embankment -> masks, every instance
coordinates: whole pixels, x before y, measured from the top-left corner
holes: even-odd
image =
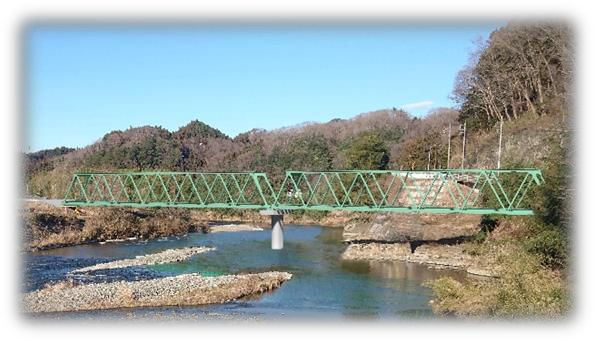
[[[23,246],[24,251],[32,251],[88,243],[127,239],[153,239],[167,236],[180,235],[203,230],[206,226],[206,222],[196,219],[189,210],[160,208],[156,209],[141,209],[106,207],[72,209],[53,206],[41,203],[26,203],[23,208],[22,217],[24,225]]]

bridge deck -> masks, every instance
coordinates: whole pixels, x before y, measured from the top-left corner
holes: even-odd
[[[384,171],[366,170],[317,172],[287,171],[282,182],[274,186],[265,173],[253,172],[228,173],[163,172],[97,173],[75,173],[68,187],[64,202],[64,206],[104,206],[210,208],[261,209],[380,212],[413,213],[441,213],[528,215],[533,214],[532,210],[522,205],[527,194],[533,188],[543,183],[542,171],[534,169],[495,170],[468,169],[460,170],[404,171],[388,170]]]

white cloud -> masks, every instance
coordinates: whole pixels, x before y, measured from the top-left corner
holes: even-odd
[[[400,107],[403,109],[417,109],[428,108],[432,106],[434,102],[430,100],[426,100],[424,101],[416,102],[405,104]]]

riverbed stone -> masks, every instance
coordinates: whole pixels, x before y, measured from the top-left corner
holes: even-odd
[[[359,244],[349,244],[342,255],[342,259],[347,260],[368,260],[391,261],[406,261],[411,254],[411,249],[409,243],[393,243],[389,244],[377,243],[363,243]]]
[[[464,246],[460,244],[456,245],[447,245],[436,243],[430,243],[418,246],[408,260],[416,263],[437,266],[457,268],[462,269],[466,269],[474,263],[475,259],[470,255],[464,252]]]
[[[483,277],[498,277],[498,276],[494,270],[475,266],[472,266],[467,268],[466,272],[472,275]]]
[[[342,259],[347,260],[372,261],[403,261],[436,267],[445,268],[452,268],[465,270],[471,267],[478,269],[477,262],[477,258],[472,256],[465,252],[464,245],[460,244],[455,245],[451,245],[435,243],[429,243],[418,246],[412,251],[409,243],[382,243],[373,242],[369,243],[361,243],[349,244],[342,255]],[[479,270],[472,270],[472,272],[477,272],[485,276],[493,275]]]
[[[343,236],[343,240],[347,242],[397,242],[401,243],[415,241],[435,241],[462,238],[471,236],[478,232],[481,216],[456,214],[448,215],[412,214],[398,214],[389,213],[375,215],[369,222],[354,221],[347,224],[344,229]]]
[[[100,263],[95,265],[73,270],[72,273],[96,271],[97,270],[114,269],[137,266],[148,265],[161,264],[177,262],[181,262],[197,254],[215,250],[215,248],[209,247],[196,246],[194,247],[189,247],[177,249],[170,249],[160,252],[152,254],[137,256],[135,258],[118,260],[105,263]]]
[[[155,306],[175,306],[213,304],[218,304],[230,301],[238,298],[262,293],[276,288],[293,276],[289,273],[272,271],[263,273],[230,275],[211,277],[205,277],[195,273],[149,280],[131,281],[77,285],[67,282],[61,282],[49,287],[25,294],[23,298],[24,311],[30,313],[72,311]]]

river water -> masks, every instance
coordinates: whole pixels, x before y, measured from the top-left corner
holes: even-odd
[[[201,234],[192,233],[182,237],[172,237],[149,241],[132,241],[112,243],[82,245],[32,253],[25,257],[25,291],[34,290],[49,282],[64,279],[72,269],[102,262],[158,252],[168,249],[192,246],[216,246],[216,251],[196,255],[183,262],[124,269],[99,271],[72,279],[84,282],[97,282],[127,279],[134,280],[196,272],[209,276],[278,270],[293,273],[293,278],[276,290],[257,297],[246,298],[226,304],[195,307],[172,307],[121,309],[103,311],[53,314],[53,316],[77,318],[136,318],[171,317],[208,319],[230,318],[251,319],[288,317],[377,318],[431,317],[432,313],[428,303],[431,291],[421,283],[443,276],[464,277],[463,272],[431,269],[425,266],[402,262],[343,261],[340,256],[346,246],[341,243],[341,229],[312,226],[295,226],[289,225],[284,228],[285,240],[284,250],[278,251],[270,250],[270,230],[260,231]]]

